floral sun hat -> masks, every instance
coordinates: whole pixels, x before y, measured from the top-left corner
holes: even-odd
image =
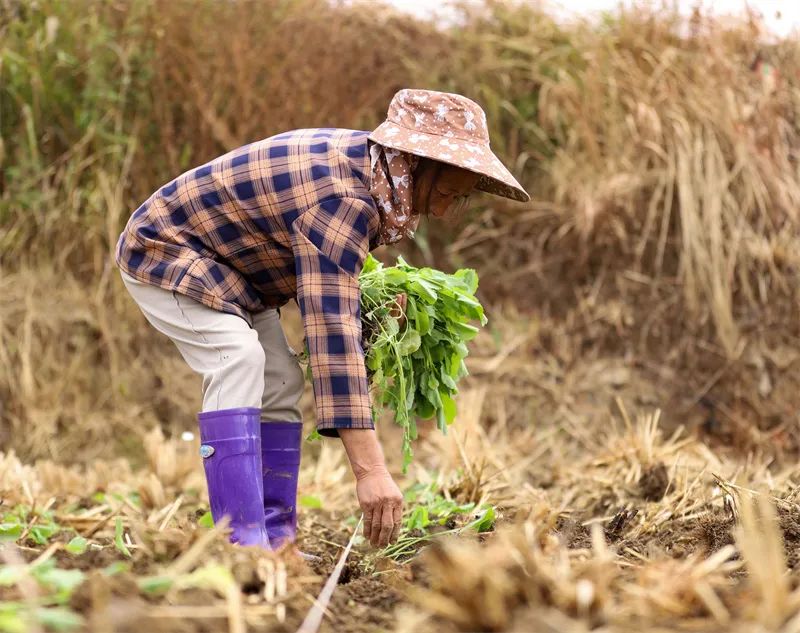
[[[485,192],[523,202],[530,200],[530,196],[491,150],[485,113],[477,103],[461,95],[427,90],[405,89],[396,93],[390,104],[386,120],[369,135],[369,139],[383,146],[456,166],[482,175],[475,188]]]

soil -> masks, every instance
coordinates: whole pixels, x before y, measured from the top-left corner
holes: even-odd
[[[321,628],[322,632],[335,633],[342,631],[358,633],[367,633],[394,630],[395,619],[394,614],[395,606],[403,600],[400,593],[385,583],[380,577],[362,576],[349,581],[338,588],[334,594],[329,609],[331,617]]]
[[[606,526],[604,531],[607,541],[613,543],[622,539],[631,522],[638,513],[638,509],[632,509],[624,508],[620,510]]]
[[[92,548],[79,557],[58,550],[54,555],[59,567],[87,571],[87,579],[73,594],[69,605],[86,618],[86,631],[140,631],[194,633],[230,630],[224,611],[224,598],[216,590],[195,588],[160,596],[141,593],[136,580],[159,573],[186,551],[199,536],[189,528],[205,512],[187,504],[165,530],[140,533],[142,547],[133,550],[133,558],[123,560],[113,543],[113,521],[91,539],[104,548]],[[654,518],[653,503],[669,509],[671,496],[675,494],[666,463],[672,464],[672,457],[662,455],[644,465],[640,478],[622,482],[617,477],[598,481],[597,495],[586,496],[559,517],[554,534],[571,550],[591,550],[592,530],[585,521],[605,516],[601,525],[607,544],[631,569],[642,564],[642,559],[685,558],[693,554],[710,554],[733,542],[734,519],[722,509],[714,509],[692,519],[670,518],[651,530],[641,530],[643,516]],[[255,607],[247,613],[247,630],[279,633],[296,631],[335,566],[355,527],[348,515],[353,509],[341,505],[336,513],[333,502],[324,509],[301,512],[297,547],[319,558],[311,563],[288,562],[292,554],[279,554],[287,564],[289,583],[282,602],[286,615],[252,615],[272,607],[264,597],[270,588],[263,575],[263,553],[229,549],[221,544],[210,545],[203,561],[218,562],[231,572],[242,592],[241,603]],[[410,557],[401,567],[376,558],[365,543],[357,541],[339,578],[320,630],[324,633],[394,631],[405,609],[418,609],[419,603],[409,604],[409,583],[426,595],[437,591],[439,579],[420,557]],[[800,566],[800,508],[784,503],[779,506],[780,525],[785,538],[787,563],[796,572]],[[570,630],[550,626],[535,595],[529,608],[514,606],[522,594],[504,603],[525,630]],[[694,429],[716,437],[714,446],[723,445],[737,428],[731,416],[707,407],[704,427]],[[559,469],[532,468],[528,482],[532,489],[550,487],[553,500],[561,498]],[[131,570],[109,577],[99,571],[122,559]],[[728,590],[721,598],[732,613],[737,612],[738,593]],[[424,630],[452,631],[451,623],[429,620]],[[476,555],[474,567],[489,570],[484,580],[498,576]],[[763,434],[772,433],[781,425],[773,422],[758,427]],[[41,548],[21,552],[28,561],[40,556]],[[21,596],[0,588],[1,598],[18,601]],[[587,552],[572,552],[570,558],[581,561]],[[498,520],[498,533],[512,521]],[[489,595],[480,583],[474,595]],[[478,544],[494,536],[474,538]],[[515,506],[511,502],[506,516],[511,516]],[[441,530],[459,526],[452,521]],[[80,505],[92,506],[87,498]],[[745,575],[745,569],[732,575]]]
[[[800,507],[794,505],[790,507],[782,506],[778,507],[778,514],[784,538],[784,544],[787,560],[787,565],[794,570],[800,565]]]
[[[659,501],[664,497],[669,485],[669,476],[665,465],[661,462],[657,462],[646,469],[641,476],[638,483],[640,495],[647,501]]]
[[[88,630],[108,630],[113,627],[113,630],[126,633],[140,630],[142,616],[147,608],[146,601],[139,596],[139,590],[135,579],[127,573],[107,577],[98,571],[93,571],[71,596],[70,606],[87,617]],[[158,627],[148,627],[148,630],[159,632]],[[172,629],[181,631],[190,629]]]
[[[405,582],[403,572],[411,573],[405,568],[398,568],[385,564],[380,570],[373,567],[366,545],[362,544],[353,548],[343,568],[320,630],[324,633],[337,633],[341,631],[363,633],[394,630],[395,621],[394,612],[396,606],[404,600],[401,588]],[[300,530],[298,545],[303,552],[317,556],[319,560],[309,562],[310,569],[319,576],[320,588],[333,570],[352,533],[345,530],[337,531],[330,526],[341,525],[340,521],[321,515],[315,519],[307,520]]]
[[[727,545],[734,544],[734,538],[732,532],[734,526],[734,522],[732,518],[719,512],[702,516],[698,519],[697,534],[698,541],[702,543],[708,553],[712,553]]]
[[[591,533],[588,527],[584,526],[581,522],[571,518],[562,516],[559,520],[556,526],[556,532],[567,546],[571,549],[587,549],[591,547]]]

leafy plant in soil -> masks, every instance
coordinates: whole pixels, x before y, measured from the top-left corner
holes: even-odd
[[[426,484],[418,483],[407,489],[403,496],[407,506],[403,519],[403,532],[397,541],[383,550],[382,555],[397,561],[406,559],[414,554],[419,547],[439,537],[450,534],[456,534],[470,530],[481,533],[493,530],[496,517],[495,507],[490,504],[459,503],[441,494],[438,490],[436,484]]]
[[[85,575],[83,571],[58,568],[53,558],[33,565],[0,565],[0,589],[15,586],[27,577],[35,581],[41,593],[31,604],[31,600],[24,602],[16,600],[0,601],[0,630],[4,633],[14,633],[26,631],[33,622],[54,631],[71,631],[81,626],[84,620],[67,605],[69,599],[76,587],[83,582]]]
[[[61,531],[62,527],[54,520],[52,511],[33,511],[25,505],[19,505],[2,514],[0,522],[0,544],[4,541],[15,541],[25,538],[29,539],[39,545],[46,545],[49,539]]]

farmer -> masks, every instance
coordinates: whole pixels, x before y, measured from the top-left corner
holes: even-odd
[[[401,523],[402,495],[387,468],[373,424],[361,338],[359,273],[368,251],[413,235],[421,214],[441,217],[463,205],[474,188],[523,202],[530,197],[491,151],[484,112],[476,103],[459,95],[421,90],[400,90],[391,101],[387,120],[371,133],[344,129],[309,129],[287,132],[241,147],[181,175],[159,189],[134,212],[118,241],[116,257],[125,285],[151,325],[171,339],[191,368],[202,375],[203,406],[198,416],[202,455],[213,519],[230,516],[231,542],[273,548],[294,540],[296,528],[296,500],[302,428],[299,404],[305,378],[279,324],[279,308],[294,298],[300,306],[309,352],[319,434],[341,438],[357,482],[356,492],[364,517],[364,533],[375,547],[395,540]]]

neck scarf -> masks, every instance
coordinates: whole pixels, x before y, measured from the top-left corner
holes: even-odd
[[[419,214],[413,210],[412,199],[413,184],[412,179],[412,172],[419,159],[411,154],[377,144],[370,145],[371,168],[371,182],[369,190],[376,202],[381,217],[380,244],[392,244],[406,237],[413,237],[419,221]]]

